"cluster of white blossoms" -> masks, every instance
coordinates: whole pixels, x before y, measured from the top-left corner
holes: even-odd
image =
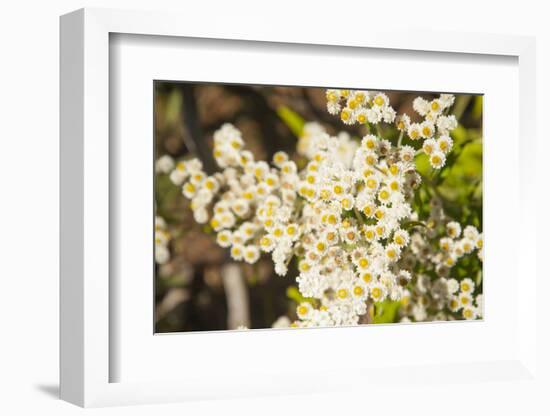
[[[427,222],[427,227],[414,232],[411,236],[411,243],[402,257],[402,266],[421,271],[415,277],[406,294],[401,300],[400,314],[403,321],[427,321],[465,319],[472,320],[483,316],[483,296],[472,278],[468,277],[454,278],[453,268],[461,258],[477,253],[477,258],[482,262],[483,235],[474,226],[468,225],[463,229],[457,221],[450,221],[444,212],[439,199],[433,198],[431,202],[431,212]]]
[[[454,96],[449,94],[441,94],[438,98],[428,101],[421,97],[417,97],[413,103],[413,108],[424,119],[420,122],[412,123],[410,117],[405,114],[397,116],[395,111],[390,105],[388,96],[382,92],[375,93],[362,90],[344,90],[330,89],[326,92],[328,112],[335,115],[339,114],[341,120],[346,124],[375,125],[382,122],[387,123],[395,123],[398,130],[406,134],[412,141],[423,140],[421,150],[428,155],[431,166],[435,169],[440,169],[445,165],[446,157],[452,148],[453,142],[449,134],[457,125],[456,117],[445,114],[454,102]]]
[[[327,109],[330,114],[335,115],[339,114],[340,118],[344,124],[367,124],[365,123],[377,124],[381,122],[390,123],[394,122],[396,116],[396,112],[390,105],[388,96],[381,92],[375,93],[363,90],[329,89],[326,91],[327,105]]]
[[[170,252],[168,247],[170,240],[170,234],[167,229],[166,221],[161,217],[157,215],[155,218],[155,260],[157,264],[163,264],[170,260]]]
[[[418,151],[410,146],[395,145],[376,134],[367,134],[360,141],[352,139],[346,132],[331,137],[318,123],[307,123],[297,145],[297,153],[305,159],[302,169],[283,151],[275,153],[271,164],[264,161],[256,161],[252,153],[245,149],[241,132],[230,124],[223,125],[214,135],[213,156],[222,171],[209,176],[203,171],[201,162],[197,159],[178,162],[169,174],[173,184],[181,186],[198,223],[209,224],[216,234],[217,244],[229,249],[232,259],[254,264],[263,252],[270,253],[277,275],[286,275],[290,261],[296,257],[299,274],[296,279],[300,293],[307,300],[298,305],[296,312],[298,319],[290,325],[296,327],[356,325],[367,312],[368,305],[386,300],[397,301],[412,297],[408,288],[413,278],[410,269],[403,267],[402,254],[411,250],[410,226],[416,218],[410,204],[421,179],[413,162]],[[417,98],[414,109],[426,119],[421,123],[411,123],[407,115],[397,116],[385,94],[366,91],[327,90],[328,112],[339,115],[344,123],[397,123],[397,128],[414,140],[424,138],[422,150],[429,155],[433,168],[441,168],[452,145],[448,132],[456,126],[456,119],[443,113],[453,103],[454,97],[445,94],[430,102]],[[451,267],[450,262],[478,247],[481,236],[468,227],[460,239],[461,230],[449,223],[450,232],[443,255],[431,260]],[[471,304],[465,303],[456,295],[466,318],[480,315]],[[279,327],[287,320],[279,320]]]

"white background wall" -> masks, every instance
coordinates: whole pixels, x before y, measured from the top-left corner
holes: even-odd
[[[327,31],[344,30],[347,24],[364,25],[367,32],[369,19],[382,19],[400,22],[405,27],[431,27],[438,30],[520,34],[537,36],[538,62],[538,130],[540,135],[547,135],[547,116],[550,112],[549,87],[550,61],[550,31],[543,1],[524,0],[520,2],[455,0],[451,2],[437,1],[379,0],[314,2],[277,0],[268,2],[218,1],[207,0],[196,2],[157,0],[90,0],[86,1],[50,0],[5,0],[0,11],[0,180],[1,188],[0,211],[0,414],[76,414],[83,410],[57,400],[58,366],[58,94],[59,79],[58,16],[83,6],[189,11],[190,18],[208,19],[209,14],[247,13],[252,17],[283,22],[281,30],[288,24],[311,25],[323,25]],[[369,400],[377,400],[366,393],[364,397],[352,397],[343,393],[322,396],[270,398],[93,410],[100,415],[145,414],[258,414],[342,414],[352,411],[368,414]],[[458,395],[457,400],[439,411],[448,415],[470,413],[479,415],[482,409],[491,409],[492,414],[506,414],[508,409],[519,413],[542,414],[546,412],[532,401],[508,396],[505,400],[483,403],[483,395],[472,392],[472,396]],[[550,148],[546,141],[534,157],[538,158],[538,171],[532,172],[539,179],[539,189],[548,191],[547,160]],[[435,398],[428,391],[414,396],[409,405],[417,409],[424,408]],[[543,193],[538,208],[541,214],[546,211],[545,202],[548,198]],[[388,405],[388,415],[399,404],[400,398],[394,398]],[[545,230],[539,233],[539,248],[541,255],[543,238],[549,231],[545,222]],[[548,315],[546,306],[540,313]]]

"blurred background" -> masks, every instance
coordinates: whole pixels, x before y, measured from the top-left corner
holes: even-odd
[[[240,325],[250,328],[269,328],[283,314],[295,320],[295,307],[302,299],[295,285],[296,269],[291,265],[286,278],[275,275],[270,257],[264,257],[254,265],[232,263],[226,250],[216,246],[214,233],[208,227],[195,223],[187,201],[166,174],[157,173],[155,177],[156,214],[165,219],[170,237],[170,259],[164,264],[155,266],[155,332],[171,332],[233,329]],[[331,116],[326,110],[325,88],[314,88],[212,84],[155,81],[155,158],[168,155],[177,160],[197,155],[203,161],[205,170],[210,173],[218,171],[211,155],[213,133],[223,124],[229,122],[242,131],[247,148],[254,153],[256,160],[270,160],[275,151],[284,150],[301,166],[302,161],[294,151],[304,122],[315,121],[323,125],[331,135],[345,130],[359,140],[366,132],[362,126],[345,126],[337,116]],[[447,164],[430,185],[437,188],[447,214],[463,224],[471,224],[482,230],[482,95],[457,95],[452,110],[460,124],[452,133],[454,147]],[[413,121],[421,120],[412,107],[413,100],[419,95],[430,100],[440,93],[384,91],[398,114],[407,113]],[[418,171],[429,178],[432,169],[423,154],[417,157]],[[398,132],[392,127],[382,127],[384,138],[397,138]],[[428,215],[429,203],[420,198],[418,212]],[[405,138],[402,143],[420,147]]]

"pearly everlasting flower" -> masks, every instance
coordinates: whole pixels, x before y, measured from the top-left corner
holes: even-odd
[[[158,264],[163,264],[169,261],[170,257],[170,252],[168,247],[170,240],[170,234],[167,228],[167,224],[163,218],[157,215],[155,218],[155,262]]]
[[[319,123],[306,123],[295,148],[301,159],[297,165],[286,152],[276,152],[271,161],[256,161],[240,131],[231,124],[225,124],[215,132],[213,154],[221,172],[208,176],[197,159],[178,162],[169,173],[172,181],[189,201],[196,222],[203,224],[208,222],[214,232],[217,244],[227,249],[234,260],[254,264],[262,256],[270,257],[277,275],[287,276],[290,262],[295,258],[299,273],[294,278],[300,293],[307,301],[296,306],[296,322],[279,318],[273,327],[313,327],[358,324],[368,311],[368,305],[385,301],[400,302],[402,319],[420,321],[427,319],[474,319],[481,316],[477,298],[479,290],[472,279],[457,279],[452,273],[454,267],[463,257],[475,252],[480,256],[483,242],[481,233],[471,226],[465,226],[463,236],[460,224],[446,219],[441,204],[434,199],[423,232],[410,227],[421,220],[411,207],[422,179],[416,170],[415,158],[418,153],[426,153],[433,169],[442,169],[453,146],[449,133],[457,126],[456,118],[447,114],[454,101],[454,96],[443,94],[430,101],[420,97],[414,100],[413,108],[423,119],[414,124],[407,114],[396,114],[386,93],[372,91],[328,89],[326,93],[327,111],[339,118],[344,125],[360,124],[367,133],[359,141],[344,131],[332,136]],[[374,126],[381,123],[394,125],[400,138],[379,137],[384,130]],[[403,138],[412,140],[406,145],[400,145]],[[418,266],[421,273],[411,272]]]
[[[174,169],[175,163],[172,157],[168,155],[162,155],[155,163],[155,171],[158,173],[168,174]]]

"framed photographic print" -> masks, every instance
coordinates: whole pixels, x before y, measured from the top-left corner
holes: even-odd
[[[247,36],[233,34],[228,21],[206,28],[198,21],[182,27],[176,14],[86,9],[61,17],[61,397],[82,407],[260,395],[365,390],[382,397],[392,388],[409,394],[419,386],[453,384],[453,391],[442,389],[440,400],[474,385],[494,386],[475,391],[497,397],[504,381],[509,389],[542,387],[535,374],[536,322],[528,318],[536,308],[534,292],[516,290],[520,277],[535,288],[537,276],[528,240],[532,242],[537,219],[525,213],[532,196],[527,148],[519,143],[534,135],[533,113],[517,103],[534,101],[534,41],[529,38],[477,34],[423,33],[373,25],[371,35],[308,33],[242,24]],[[510,213],[518,220],[513,232],[501,223]]]

